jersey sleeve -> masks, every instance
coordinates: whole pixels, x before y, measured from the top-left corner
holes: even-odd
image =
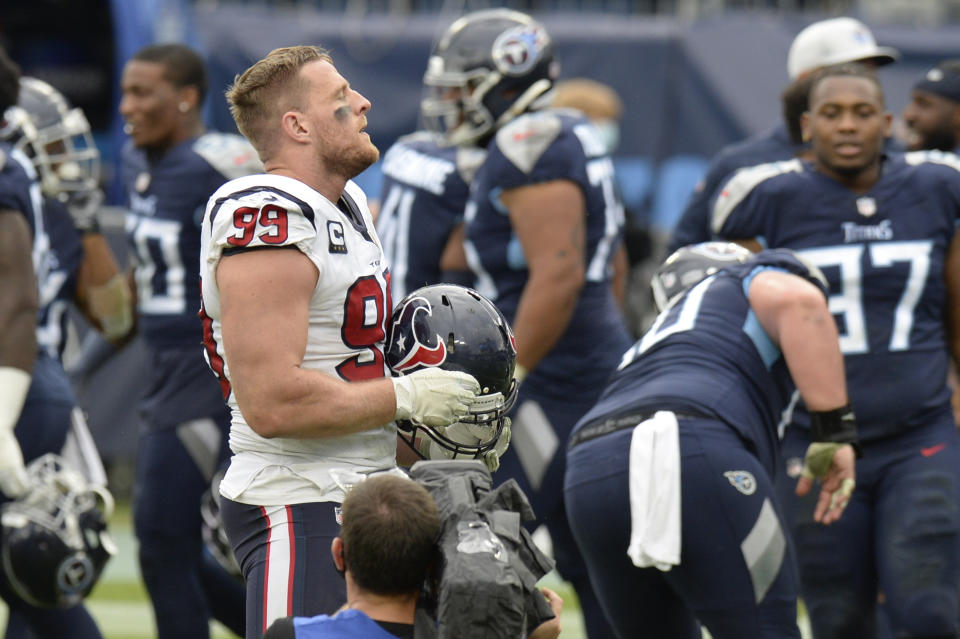
[[[269,247],[296,246],[309,255],[311,245],[316,235],[314,211],[306,204],[287,194],[267,187],[259,188],[249,188],[223,196],[212,202],[210,247],[211,257],[217,259],[222,253]]]
[[[565,128],[559,116],[550,112],[534,113],[518,118],[501,129],[496,136],[496,147],[487,160],[492,172],[492,182],[504,190],[550,181],[564,179],[576,181],[576,162],[583,162],[584,152],[577,138],[569,128]]]
[[[260,173],[264,170],[256,151],[245,138],[235,134],[212,132],[208,132],[198,138],[193,147],[193,151],[205,160],[227,180],[231,180],[248,175]]]
[[[775,214],[770,209],[770,202],[763,194],[768,181],[786,173],[802,170],[802,165],[797,159],[787,162],[777,162],[744,168],[737,171],[723,183],[713,198],[710,215],[712,232],[722,238],[735,240],[763,236],[765,227],[770,215]]]

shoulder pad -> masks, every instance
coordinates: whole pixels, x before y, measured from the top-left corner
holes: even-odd
[[[437,136],[429,131],[424,131],[420,130],[403,136],[397,139],[397,143],[407,143],[428,142],[437,143]]]
[[[524,173],[529,173],[534,167],[546,149],[556,140],[562,129],[562,122],[556,115],[548,112],[536,112],[526,114],[512,121],[497,132],[496,137],[496,143],[506,158]]]
[[[245,138],[234,134],[215,132],[208,132],[199,137],[191,149],[204,159],[215,169],[230,180],[247,175],[263,172],[263,168],[256,151]]]
[[[802,172],[803,168],[802,162],[798,159],[769,163],[740,169],[726,182],[717,198],[713,208],[711,227],[714,233],[719,234],[731,212],[760,184],[772,178],[791,172]]]
[[[925,163],[933,163],[948,166],[959,172],[960,172],[960,157],[950,152],[946,152],[935,150],[926,150],[905,153],[903,157],[905,162],[909,165],[916,166]]]
[[[457,149],[456,160],[456,164],[459,175],[464,182],[469,185],[472,181],[477,171],[482,164],[486,157],[486,150],[478,147],[461,147]]]

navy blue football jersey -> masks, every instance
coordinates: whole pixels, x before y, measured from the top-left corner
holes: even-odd
[[[126,229],[134,261],[138,310],[138,328],[146,343],[152,347],[196,346],[202,342],[202,326],[197,314],[200,307],[199,266],[201,221],[209,196],[228,180],[261,170],[255,151],[242,137],[230,134],[206,133],[198,138],[186,140],[158,157],[128,143],[122,154],[122,175],[129,202]]]
[[[38,236],[34,240],[44,242],[39,259],[39,267],[36,271],[39,294],[39,308],[37,328],[38,346],[43,349],[52,357],[60,358],[63,352],[68,320],[67,310],[73,303],[76,294],[77,278],[83,256],[81,238],[65,205],[60,201],[44,196],[42,216],[44,237]]]
[[[802,262],[788,251],[763,251],[745,263],[730,266],[702,280],[661,313],[647,332],[625,354],[595,406],[582,417],[573,432],[615,415],[661,410],[684,411],[718,419],[726,423],[751,445],[768,471],[773,471],[781,413],[789,404],[795,388],[780,349],[765,332],[749,303],[749,288],[754,276],[761,271],[774,269],[803,277],[823,290],[823,286]]]
[[[498,198],[501,191],[554,180],[574,181],[583,193],[586,205],[586,281],[567,329],[552,350],[537,366],[529,378],[551,379],[551,388],[558,394],[576,393],[585,386],[602,384],[630,339],[620,310],[611,292],[612,258],[622,236],[624,212],[616,190],[614,168],[601,135],[595,126],[577,110],[550,109],[522,115],[501,129],[489,145],[487,157],[475,177],[465,215],[465,247],[469,264],[476,277],[476,289],[494,301],[512,323],[528,274],[523,249],[512,228],[507,211]]]
[[[727,178],[738,169],[758,164],[791,159],[804,147],[793,143],[784,124],[780,123],[745,140],[724,147],[711,161],[703,178],[699,181],[690,197],[682,215],[672,232],[667,249],[667,254],[687,245],[711,240],[713,236],[710,226],[710,205],[717,190]]]
[[[797,160],[742,169],[724,185],[714,204],[712,222],[714,231],[728,239],[756,237],[767,246],[793,248],[822,269],[830,284],[829,307],[837,321],[851,402],[856,412],[861,440],[877,438],[926,423],[929,417],[948,409],[950,393],[946,381],[950,355],[944,322],[947,292],[944,277],[945,260],[960,213],[960,158],[940,152],[918,152],[886,158],[880,180],[862,196]],[[809,423],[801,405],[794,420],[800,425]]]
[[[36,234],[41,207],[41,193],[34,168],[27,157],[20,152],[13,149],[9,144],[0,142],[0,209],[19,211],[25,215],[32,234]]]
[[[393,299],[399,300],[416,288],[441,282],[440,258],[452,231],[462,220],[472,178],[485,156],[485,151],[479,148],[438,145],[436,137],[426,132],[418,132],[401,138],[387,151],[382,162],[383,184],[376,226],[392,276],[391,284]]]
[[[80,237],[66,208],[59,202],[42,196],[35,169],[27,157],[18,151],[11,152],[8,147],[0,147],[0,154],[5,160],[0,175],[0,208],[16,209],[25,215],[32,234],[32,262],[37,282],[38,297],[37,336],[38,346],[51,357],[59,359],[63,349],[67,318],[66,312],[75,295],[77,275],[82,257]]]

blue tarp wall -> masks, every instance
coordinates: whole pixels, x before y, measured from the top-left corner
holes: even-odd
[[[564,77],[587,76],[613,86],[626,104],[617,161],[624,198],[635,215],[661,229],[669,230],[709,158],[724,145],[771,126],[779,117],[779,93],[787,81],[785,60],[792,37],[805,25],[821,16],[734,14],[691,23],[669,18],[580,13],[537,15],[554,38]],[[145,42],[178,39],[202,49],[209,62],[212,89],[208,112],[210,125],[221,130],[235,130],[221,92],[237,74],[275,47],[307,43],[330,48],[340,72],[372,102],[368,131],[383,152],[398,136],[416,129],[422,75],[431,46],[438,34],[457,16],[449,14],[399,16],[334,14],[301,9],[241,5],[197,8],[180,0],[114,0],[118,66]],[[891,110],[898,113],[908,101],[910,86],[930,65],[945,57],[960,57],[960,24],[935,29],[887,25],[872,25],[879,42],[902,50],[901,62],[880,70]],[[374,166],[358,179],[374,198],[379,190],[379,168]],[[113,131],[118,144],[121,137],[118,124]]]

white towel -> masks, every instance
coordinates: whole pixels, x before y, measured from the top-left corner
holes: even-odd
[[[671,411],[658,411],[653,417],[635,427],[632,435],[629,460],[629,491],[632,527],[628,555],[637,567],[655,567],[665,572],[680,563],[681,543],[681,506],[680,459],[677,418]]]

